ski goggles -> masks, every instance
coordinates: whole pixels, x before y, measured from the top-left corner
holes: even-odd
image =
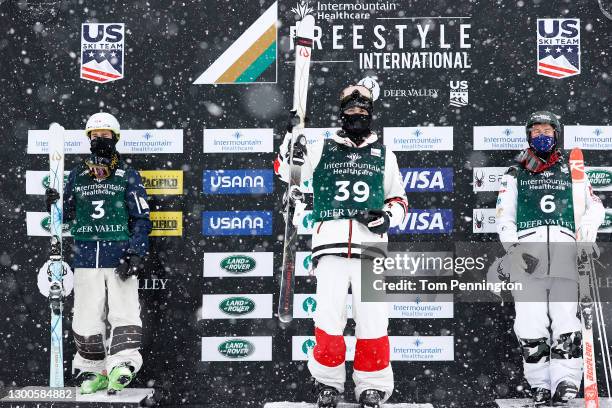
[[[356,107],[364,109],[371,115],[373,110],[372,95],[371,91],[367,87],[360,85],[353,85],[342,90],[340,94],[340,107],[342,112],[353,107]]]
[[[86,163],[89,169],[91,175],[95,178],[99,180],[105,179],[109,177],[111,173],[110,166],[106,164],[100,164],[87,160]]]

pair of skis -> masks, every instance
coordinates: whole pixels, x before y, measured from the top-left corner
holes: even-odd
[[[48,144],[50,167],[49,187],[59,192],[60,198],[51,206],[50,213],[51,248],[47,271],[50,287],[48,296],[51,312],[51,336],[50,359],[50,370],[49,383],[50,387],[64,387],[63,342],[63,330],[62,323],[64,292],[63,279],[65,272],[62,247],[63,207],[64,156],[64,128],[56,123],[50,124]]]
[[[288,182],[288,188],[284,200],[285,207],[284,212],[285,225],[283,255],[278,313],[280,322],[289,323],[293,317],[293,304],[295,277],[295,265],[298,233],[294,221],[296,207],[302,203],[303,195],[300,189],[301,181],[301,167],[293,163],[293,152],[296,141],[300,140],[305,144],[305,138],[303,134],[305,123],[309,75],[315,21],[313,16],[306,13],[298,23],[295,40],[295,69],[293,103],[293,110],[299,118],[299,124],[292,127],[292,137],[289,147],[289,158],[290,176]]]
[[[607,337],[603,315],[601,311],[597,277],[592,254],[579,250],[577,262],[579,291],[579,303],[582,325],[584,384],[585,408],[599,408],[599,402],[595,358],[595,351],[593,335],[593,315],[594,312],[599,325],[600,343],[607,387],[609,393],[610,387],[609,370],[612,366],[610,362],[610,354],[607,348]],[[585,174],[583,154],[580,148],[575,148],[571,151],[569,160],[571,170],[575,225],[578,226],[586,208],[586,200],[584,195],[586,175]],[[577,242],[581,237],[577,236]]]

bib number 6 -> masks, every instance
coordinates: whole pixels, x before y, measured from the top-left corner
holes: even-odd
[[[541,210],[545,213],[551,213],[555,211],[556,210],[556,206],[554,202],[554,196],[552,195],[544,195],[540,201],[540,206]]]
[[[352,196],[353,201],[358,202],[364,202],[368,200],[369,196],[369,185],[363,181],[358,181],[353,184],[352,188],[353,198]],[[334,200],[339,201],[345,201],[351,198],[351,192],[349,191],[350,181],[336,181],[337,193],[334,198]]]
[[[92,218],[97,219],[103,218],[105,214],[104,207],[103,209],[104,200],[100,200],[98,201],[92,201],[92,205],[94,206],[94,211],[91,215]]]

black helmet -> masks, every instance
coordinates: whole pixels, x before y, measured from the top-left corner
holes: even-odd
[[[352,107],[357,107],[365,109],[371,117],[373,110],[373,99],[371,90],[363,85],[351,85],[341,90],[339,100],[341,113]]]
[[[528,120],[525,124],[527,141],[529,142],[531,134],[531,128],[536,124],[549,124],[553,127],[554,131],[555,141],[558,141],[561,129],[561,125],[557,115],[549,111],[536,111],[530,115]]]

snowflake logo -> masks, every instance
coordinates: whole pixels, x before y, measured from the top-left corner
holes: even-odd
[[[505,128],[507,129],[504,129],[503,134],[508,137],[509,136],[514,132],[509,128]]]
[[[232,135],[235,139],[239,139],[241,137],[241,133],[237,131],[238,132],[236,132]]]
[[[416,129],[413,134],[414,134],[415,137],[420,137],[423,133],[420,129]]]
[[[603,132],[600,128],[596,128],[593,133],[597,136],[601,136],[599,135],[603,134]]]
[[[420,296],[417,296],[415,300],[415,302],[418,306],[421,302],[421,300]]]
[[[291,9],[292,12],[297,15],[300,20],[301,20],[307,15],[312,13],[313,9],[309,4],[308,0],[304,1],[302,1],[298,2],[296,6]]]
[[[347,158],[351,161],[356,161],[360,159],[361,159],[362,156],[357,153],[351,153],[347,155]]]
[[[152,138],[153,136],[150,132],[146,132],[143,136],[144,139],[148,141],[148,140]]]
[[[420,347],[423,343],[423,341],[418,338],[417,338],[414,343],[414,344],[416,347]]]

